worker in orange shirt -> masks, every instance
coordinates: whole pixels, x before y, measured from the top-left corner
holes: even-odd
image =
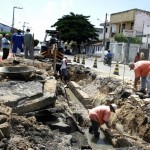
[[[130,70],[134,70],[135,76],[134,83],[134,87],[136,91],[137,91],[137,84],[140,79],[141,76],[141,87],[140,91],[138,91],[139,92],[143,93],[144,94],[145,94],[142,98],[150,98],[150,61],[139,61],[135,63],[131,62],[129,64]],[[146,94],[146,92],[146,84],[147,86],[147,93],[148,94]]]
[[[90,134],[94,133],[95,138],[98,138],[100,134],[98,131],[99,127],[100,126],[104,124],[106,124],[107,127],[110,128],[110,126],[108,122],[109,122],[109,120],[111,112],[114,112],[114,114],[117,107],[117,105],[115,104],[111,104],[110,106],[102,105],[96,107],[90,110],[89,111],[89,117],[91,122],[91,126],[89,128],[89,133],[92,133]]]

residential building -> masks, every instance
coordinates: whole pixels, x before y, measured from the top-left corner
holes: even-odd
[[[110,19],[110,38],[113,38],[115,34],[120,33],[124,33],[124,35],[129,36],[141,36],[143,35],[144,25],[150,25],[150,12],[144,10],[138,9],[132,9],[130,10],[124,11],[111,14]]]
[[[2,23],[0,23],[0,32],[10,32],[11,31],[11,27]]]

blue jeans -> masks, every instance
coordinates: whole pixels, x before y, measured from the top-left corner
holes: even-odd
[[[147,92],[149,95],[150,91],[150,76],[144,76],[146,77],[141,77],[141,90],[145,90],[145,89],[147,85]]]
[[[91,124],[90,128],[91,132],[92,132],[96,135],[100,133],[98,131],[99,127],[99,123],[95,121],[91,120]]]

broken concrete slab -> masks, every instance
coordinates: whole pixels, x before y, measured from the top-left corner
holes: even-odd
[[[43,86],[40,82],[30,81],[32,82],[15,81],[8,81],[10,82],[1,83],[0,88],[1,93],[0,94],[0,102],[5,104],[6,105],[11,107],[15,107],[20,101],[29,99],[39,97],[43,95]]]
[[[55,94],[56,93],[49,94],[51,93],[46,92],[48,93],[44,93],[42,97],[28,101],[23,104],[17,106],[13,108],[13,112],[18,114],[22,114],[38,110],[49,106],[54,104],[56,99]]]

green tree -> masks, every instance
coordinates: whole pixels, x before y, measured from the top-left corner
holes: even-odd
[[[124,36],[123,33],[119,33],[114,36],[115,40],[115,41],[119,42],[123,42],[127,43],[128,40],[127,37]]]
[[[91,16],[85,16],[77,14],[74,14],[72,11],[69,15],[65,15],[61,18],[53,25],[50,27],[56,27],[56,30],[60,32],[61,33],[60,38],[65,42],[71,43],[69,42],[73,41],[76,42],[78,45],[82,43],[88,42],[90,39],[94,39],[98,40],[97,38],[98,36],[94,27],[94,25],[92,25],[89,21],[89,17]]]

